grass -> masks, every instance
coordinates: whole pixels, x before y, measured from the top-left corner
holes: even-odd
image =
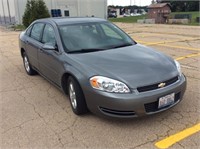
[[[113,18],[107,19],[112,22],[116,22],[131,23],[136,23],[138,19],[143,19],[147,18],[147,15],[142,15],[140,16],[133,16],[127,17],[117,18]],[[175,14],[192,14],[192,18],[190,23],[185,25],[200,25],[200,23],[196,22],[196,17],[200,17],[200,12],[198,11],[194,11],[192,12],[173,12],[170,14],[170,18],[173,18]]]
[[[25,30],[25,26],[24,26],[20,24],[19,25],[15,25],[13,26],[14,30],[18,31],[22,31]]]
[[[12,25],[8,25],[7,28],[15,31],[22,31],[26,29],[25,26],[24,26],[20,24],[16,25],[10,24]]]
[[[192,16],[191,22],[188,24],[186,25],[200,25],[200,23],[196,22],[196,18],[199,17],[200,17],[200,12],[198,11],[194,11],[192,12],[173,12],[170,14],[170,18],[173,18],[175,14],[191,14]]]
[[[146,17],[146,15],[143,15],[139,16],[132,16],[128,17],[116,18],[109,18],[108,20],[112,22],[117,22],[130,23],[136,23],[138,19],[145,19]]]

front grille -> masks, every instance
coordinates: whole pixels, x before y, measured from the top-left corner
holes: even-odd
[[[137,88],[138,92],[144,92],[154,90],[159,89],[158,85],[161,83],[157,83],[155,84],[146,86],[140,87]],[[174,83],[177,81],[178,81],[178,76],[177,76],[173,78],[165,81],[162,83],[165,83],[165,87]]]
[[[135,112],[133,111],[122,111],[110,109],[101,107],[99,107],[101,111],[103,111],[105,113],[114,115],[119,116],[134,116],[135,114]]]
[[[151,112],[155,112],[164,108],[166,108],[170,106],[169,104],[168,106],[158,109],[158,103],[159,101],[158,100],[155,102],[144,104],[146,112],[148,113]],[[180,98],[180,91],[179,93],[175,94],[175,98],[174,103],[176,103]]]

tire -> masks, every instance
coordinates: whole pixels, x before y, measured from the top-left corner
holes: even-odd
[[[23,56],[23,61],[25,70],[28,75],[35,75],[36,73],[36,72],[32,67],[29,61],[28,57],[24,51]]]
[[[68,95],[70,102],[73,112],[77,115],[82,115],[87,113],[88,111],[84,96],[81,88],[79,84],[73,77],[69,77],[67,85]]]

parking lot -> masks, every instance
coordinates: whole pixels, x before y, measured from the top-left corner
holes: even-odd
[[[163,144],[159,142],[168,137],[179,133],[190,128],[191,135],[187,136],[188,132],[184,135],[176,135],[177,141],[169,140],[168,147],[174,149],[190,148],[195,149],[200,148],[200,132],[195,131],[200,127],[200,44],[200,26],[166,25],[153,25],[129,24],[115,23],[139,43],[152,47],[172,57],[181,63],[182,70],[187,78],[187,89],[183,101],[172,109],[152,116],[127,120],[117,120],[100,118],[90,113],[84,116],[77,116],[73,114],[67,97],[59,90],[47,81],[38,75],[31,77],[27,75],[24,69],[18,45],[18,37],[20,32],[9,31],[0,26],[0,111],[0,118],[1,143],[0,148],[4,149],[9,148],[39,148],[43,149],[48,148],[52,149],[55,148],[126,148],[130,149],[161,148]]]

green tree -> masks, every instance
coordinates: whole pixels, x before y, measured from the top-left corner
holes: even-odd
[[[22,22],[25,27],[28,27],[33,21],[37,19],[50,17],[50,15],[48,9],[43,0],[28,0],[26,6],[25,11],[24,13]]]
[[[189,11],[199,11],[200,2],[198,1],[188,1],[190,0],[185,1],[171,0],[157,0],[158,3],[170,3],[171,6],[171,10],[174,12]]]
[[[42,0],[38,0],[37,3],[38,6],[37,7],[38,9],[37,10],[38,18],[45,18],[50,17],[49,12],[47,6],[46,6],[44,1]]]

